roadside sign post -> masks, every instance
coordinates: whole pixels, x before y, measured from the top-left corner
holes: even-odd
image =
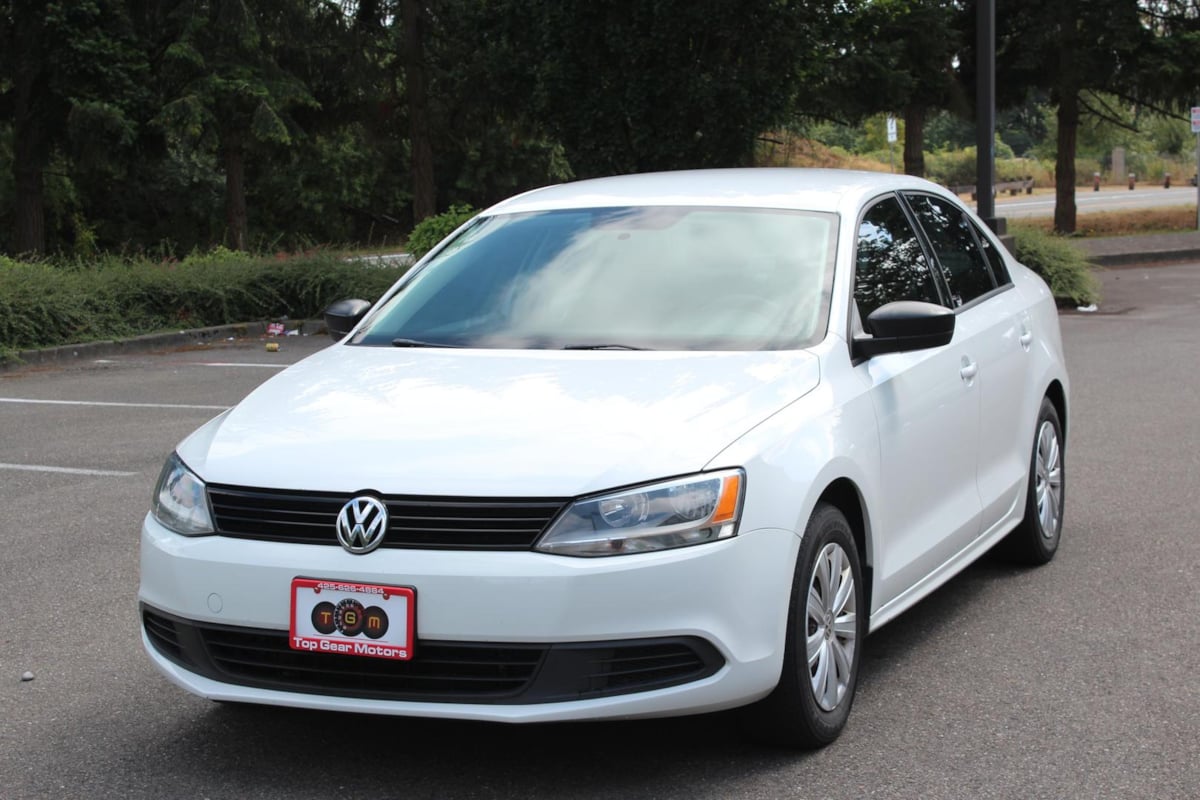
[[[1197,206],[1197,230],[1200,230],[1200,106],[1191,107],[1191,130],[1197,137],[1196,156],[1197,170],[1196,174]]]
[[[894,145],[898,138],[897,120],[894,116],[888,115],[886,119],[886,133],[889,146],[889,160],[892,172],[895,173]]]

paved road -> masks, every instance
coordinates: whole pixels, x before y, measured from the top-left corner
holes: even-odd
[[[1199,371],[1200,264],[1105,273],[1107,300],[1099,314],[1065,316],[1063,324],[1074,381],[1067,521],[1060,557],[1045,569],[1020,570],[986,559],[869,639],[860,694],[844,737],[824,752],[796,755],[742,742],[724,716],[632,723],[512,727],[219,706],[184,694],[159,677],[141,654],[135,608],[137,528],[161,461],[180,437],[319,341],[288,339],[279,354],[267,354],[256,341],[217,349],[130,357],[68,370],[34,370],[0,375],[0,795],[10,800],[61,798],[881,798],[1194,798],[1200,780],[1200,545],[1195,524],[1200,471]],[[33,471],[13,465],[92,470],[88,473]],[[122,404],[66,405],[31,400]]]
[[[1123,211],[1189,205],[1195,209],[1197,201],[1197,191],[1195,187],[1176,184],[1172,189],[1166,190],[1160,186],[1135,189],[1131,191],[1126,188],[1106,186],[1099,193],[1087,188],[1077,189],[1076,197],[1077,214],[1104,211]],[[1055,199],[1052,194],[1005,196],[997,197],[996,207],[998,215],[1007,218],[1049,217],[1054,215]]]

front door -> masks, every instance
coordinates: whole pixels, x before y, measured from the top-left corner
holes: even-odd
[[[855,366],[872,399],[879,431],[882,504],[873,521],[880,545],[875,561],[877,593],[872,604],[879,609],[955,555],[964,539],[973,539],[979,532],[981,504],[976,481],[976,452],[980,421],[980,395],[974,371],[974,358],[959,332],[945,347],[876,356]],[[868,209],[860,224],[856,261],[855,300],[860,320],[888,301],[911,300],[948,304],[931,272],[930,263],[899,200],[890,195]]]

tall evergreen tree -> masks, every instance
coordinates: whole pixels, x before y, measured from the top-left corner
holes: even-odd
[[[414,222],[419,222],[437,212],[436,189],[433,160],[432,126],[430,116],[426,59],[426,28],[428,24],[428,14],[421,0],[401,0],[401,14],[403,22],[403,56],[410,139],[410,169],[412,178]]]
[[[1180,6],[1195,8],[1195,2],[1176,3],[1147,0],[1062,0],[1049,4],[1040,0],[1007,0],[997,5],[997,87],[999,104],[1009,106],[1019,104],[1031,88],[1045,90],[1057,108],[1057,133],[1055,229],[1066,234],[1076,231],[1076,158],[1078,132],[1082,114],[1106,116],[1104,105],[1096,98],[1100,92],[1118,95],[1133,103],[1159,94],[1170,82],[1162,67],[1162,53],[1171,42],[1148,21],[1147,10],[1154,5],[1169,19],[1179,19]]]
[[[280,66],[277,57],[281,42],[289,39],[289,29],[312,15],[314,5],[323,5],[320,0],[260,0],[252,4],[242,0],[179,0],[169,15],[176,36],[165,53],[164,74],[171,96],[156,121],[174,135],[198,145],[216,146],[224,169],[225,187],[226,241],[234,249],[245,249],[249,237],[246,199],[246,159],[255,146],[262,143],[290,144],[296,127],[289,115],[296,108],[317,104],[308,87],[298,77]]]
[[[750,163],[757,135],[782,120],[791,109],[801,74],[832,54],[825,51],[819,21],[836,5],[834,1],[747,0],[736,4],[715,0],[513,0],[497,4],[505,9],[508,35],[528,67],[529,102],[563,144],[572,167],[581,176],[689,167],[731,166]]]
[[[94,154],[100,145],[117,146],[130,143],[135,134],[132,107],[142,99],[146,64],[136,44],[124,3],[113,0],[73,0],[69,2],[37,2],[33,0],[0,0],[0,117],[10,119],[13,133],[14,226],[11,250],[20,253],[42,253],[46,250],[45,171],[53,155],[66,144],[72,128],[79,132],[79,142]]]
[[[434,148],[435,126],[430,90],[433,77],[430,61],[434,28],[440,23],[461,24],[445,3],[437,0],[361,0],[349,9],[354,19],[354,27],[362,42],[369,45],[372,71],[381,70],[390,89],[389,105],[396,110],[398,98],[402,96],[408,144],[408,172],[410,179],[413,221],[417,222],[437,212],[437,189]],[[390,121],[395,124],[401,117],[394,113]]]
[[[856,120],[883,112],[901,112],[904,117],[904,172],[924,177],[924,124],[929,112],[947,108],[961,97],[953,64],[964,48],[962,0],[849,0],[839,10],[846,16],[835,28],[839,33],[836,64],[829,74],[824,92],[830,112],[841,119]]]

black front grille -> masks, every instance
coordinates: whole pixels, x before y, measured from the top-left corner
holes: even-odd
[[[372,699],[473,703],[536,703],[593,698],[668,687],[708,677],[721,668],[725,661],[710,643],[694,637],[556,644],[512,644],[417,641],[410,662],[290,650],[287,631],[253,629],[185,621],[143,606],[143,622],[152,645],[166,658],[192,671],[221,682],[266,689]]]
[[[670,679],[680,674],[685,674],[697,669],[697,654],[683,642],[625,646],[603,658],[596,659],[596,671],[589,676],[589,685],[598,691],[628,687],[635,687]]]
[[[203,629],[201,636],[212,664],[219,673],[232,677],[239,683],[283,685],[295,689],[370,697],[388,697],[397,693],[434,699],[467,694],[477,698],[506,696],[521,691],[528,683],[544,656],[544,648],[533,646],[504,647],[485,645],[424,643],[417,648],[421,658],[407,663],[373,658],[352,657],[296,651],[288,648],[286,636],[273,632],[209,628]]]
[[[563,499],[531,498],[478,498],[399,496],[383,496],[390,520],[381,547],[401,548],[520,550],[530,549],[565,504]],[[335,526],[339,511],[354,495],[209,486],[208,491],[217,533],[228,536],[286,542],[337,545]]]
[[[185,658],[174,621],[165,617],[149,613],[144,613],[143,618],[144,629],[148,637],[156,649],[172,660],[186,664],[191,663]]]

